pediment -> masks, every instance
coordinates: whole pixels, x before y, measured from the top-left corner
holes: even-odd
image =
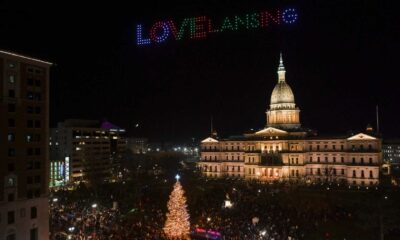
[[[215,143],[219,142],[219,141],[213,138],[209,137],[201,141],[201,143]]]
[[[265,128],[255,133],[257,135],[263,135],[272,136],[283,135],[287,135],[288,133],[288,132],[283,130],[271,127],[266,127],[268,128]]]
[[[358,133],[360,134],[357,134],[346,139],[349,140],[376,140],[376,138],[372,136],[362,133]]]

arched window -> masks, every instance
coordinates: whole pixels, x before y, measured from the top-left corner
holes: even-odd
[[[373,178],[373,171],[371,169],[369,173],[369,178]]]
[[[16,240],[16,234],[15,230],[11,229],[13,230],[9,230],[7,233],[7,235],[6,240]]]
[[[356,172],[357,171],[353,170],[353,175],[354,179],[356,176]]]
[[[364,178],[364,170],[362,170],[361,173],[361,177]]]

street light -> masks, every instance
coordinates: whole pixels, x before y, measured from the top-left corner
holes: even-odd
[[[94,204],[93,203],[91,207],[93,208],[96,208],[97,206],[97,204],[95,203]]]

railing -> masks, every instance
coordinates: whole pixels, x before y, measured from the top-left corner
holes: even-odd
[[[318,149],[313,149],[311,150],[303,150],[303,152],[307,152],[312,153],[331,152],[331,153],[335,152],[340,153],[378,153],[382,152],[376,149],[342,149],[324,149],[316,150]]]
[[[223,149],[201,149],[201,152],[244,152],[246,151],[242,149],[236,150],[238,149],[231,150],[233,149],[227,149],[229,150]]]
[[[258,150],[256,149],[252,150],[244,150],[245,153],[262,153],[262,152],[259,148]]]

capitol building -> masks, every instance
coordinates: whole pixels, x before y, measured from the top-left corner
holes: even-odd
[[[375,136],[372,128],[367,128],[366,131],[348,136],[336,136],[326,137],[318,136],[312,131],[301,126],[300,115],[300,110],[296,105],[293,92],[285,78],[285,70],[281,55],[278,70],[278,81],[272,91],[269,108],[266,112],[266,126],[262,130],[219,140],[215,133],[201,142],[201,157],[198,166],[202,173],[209,177],[237,177],[262,181],[287,180],[294,180],[308,182],[328,181],[356,185],[373,185],[379,183],[380,168],[382,161],[381,140]]]

